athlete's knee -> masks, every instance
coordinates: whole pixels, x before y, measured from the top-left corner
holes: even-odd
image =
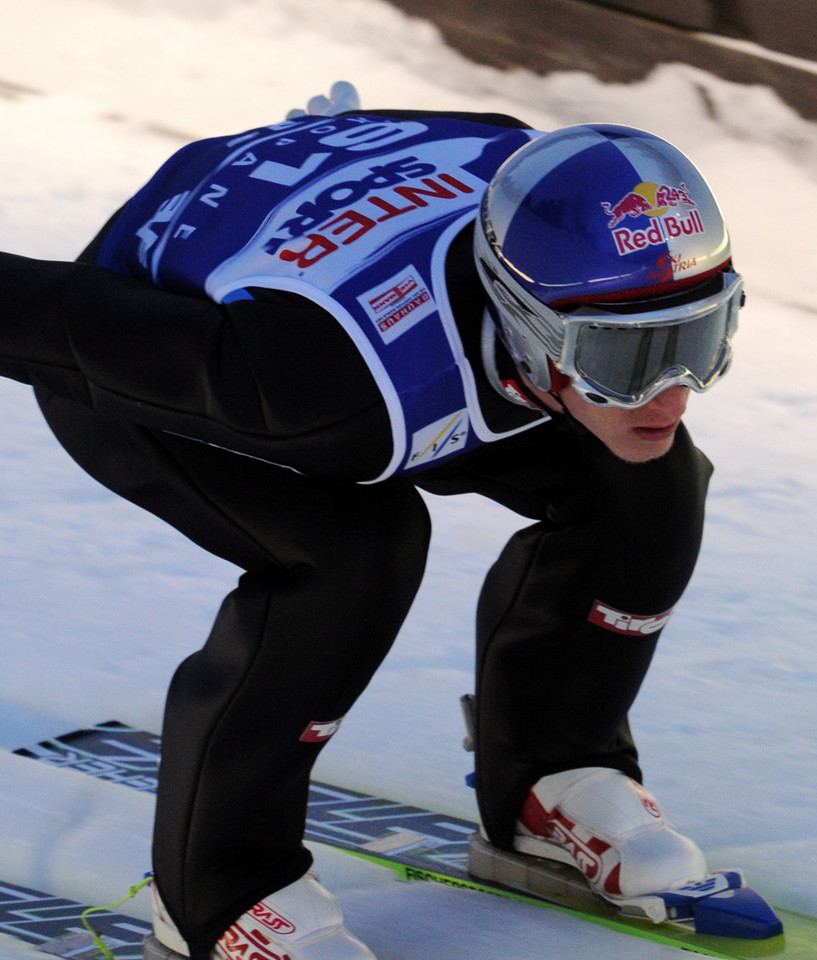
[[[371,576],[374,580],[373,589],[379,593],[383,591],[409,593],[413,595],[419,587],[424,571],[431,533],[431,523],[425,503],[414,488],[399,485],[378,491],[368,504],[361,506],[367,521],[356,526],[351,542],[347,542],[344,548],[345,562],[349,570],[359,563],[358,576]]]

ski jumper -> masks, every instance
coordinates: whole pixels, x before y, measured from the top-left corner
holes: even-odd
[[[153,864],[162,898],[196,958],[205,957],[220,934],[261,898],[299,878],[312,860],[301,840],[310,768],[391,646],[422,579],[431,526],[418,487],[440,494],[480,492],[533,521],[513,537],[486,578],[477,615],[477,792],[483,824],[494,843],[507,846],[528,786],[547,773],[589,765],[611,766],[641,779],[627,716],[670,611],[685,589],[698,554],[709,465],[681,427],[669,454],[645,464],[626,464],[570,419],[532,409],[511,395],[515,372],[484,321],[484,299],[471,252],[472,225],[483,187],[504,159],[533,134],[510,117],[381,112],[331,118],[309,118],[191,145],[178,153],[109,223],[75,265],[1,255],[0,373],[32,384],[54,434],[80,465],[110,489],[169,522],[197,544],[246,571],[223,604],[204,648],[180,664],[167,697]]]

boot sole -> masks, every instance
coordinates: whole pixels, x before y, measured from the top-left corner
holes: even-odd
[[[144,940],[143,951],[143,960],[188,960],[184,955],[180,954],[161,943],[155,936],[150,935]]]
[[[468,869],[470,873],[478,878],[492,881],[523,892],[527,892],[547,898],[548,894],[556,894],[586,901],[598,901],[597,897],[590,888],[582,874],[574,867],[562,862],[520,852],[505,851],[492,846],[475,833],[469,839]]]

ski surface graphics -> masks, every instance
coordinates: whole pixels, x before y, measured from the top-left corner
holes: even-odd
[[[654,923],[643,918],[624,916],[616,908],[591,893],[579,871],[556,862],[535,879],[536,894],[512,888],[513,873],[524,858],[514,857],[510,872],[498,871],[499,879],[476,879],[468,870],[470,844],[472,864],[483,854],[474,823],[394,801],[318,782],[311,784],[305,839],[339,848],[393,870],[402,880],[437,882],[528,902],[552,909],[564,909],[615,930],[725,960],[751,960],[768,957],[783,960],[813,960],[817,943],[817,918],[776,907],[784,933],[756,939],[695,932],[689,923]],[[145,792],[155,792],[161,743],[158,736],[112,721],[51,739],[15,752],[39,761],[68,768]],[[728,890],[717,899],[728,901],[735,894]]]
[[[0,882],[0,934],[33,946],[42,956],[60,957],[66,960],[100,960],[103,954],[85,923],[90,924],[115,960],[141,960],[143,942],[150,930],[150,925],[128,916],[103,908],[95,908],[68,899],[10,883]],[[4,949],[0,955],[7,956]]]

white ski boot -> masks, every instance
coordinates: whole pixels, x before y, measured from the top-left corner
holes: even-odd
[[[363,960],[376,960],[374,954],[360,941],[351,935],[344,925],[341,910],[334,897],[319,882],[316,874],[311,870],[301,879],[264,899],[244,915],[222,935],[210,955],[213,960],[245,960],[250,956],[257,960]],[[178,960],[189,956],[188,948],[166,911],[153,884],[153,922],[154,934],[145,941],[144,960]]]
[[[741,870],[719,870],[708,874],[703,854],[692,840],[682,835],[666,820],[654,797],[636,782],[614,769],[588,767],[541,778],[531,789],[516,822],[512,851],[495,847],[479,831],[469,838],[468,870],[476,877],[574,907],[600,897],[616,907],[622,916],[678,925],[687,932],[762,940],[782,934],[783,927],[777,912],[754,890],[745,886]]]
[[[703,854],[692,840],[680,834],[665,818],[655,798],[636,782],[617,770],[591,767],[568,771],[542,778],[532,788],[517,821],[514,848],[523,853],[569,864],[578,868],[597,894],[615,903],[696,883],[708,876]]]
[[[531,789],[516,822],[512,851],[493,846],[480,832],[469,839],[469,871],[477,877],[541,896],[585,900],[600,896],[626,914],[647,917],[658,924],[679,911],[667,907],[667,899],[689,901],[743,884],[742,877],[737,871],[708,874],[703,855],[694,842],[682,835],[666,820],[655,799],[643,787],[619,771],[591,766],[541,778]]]

